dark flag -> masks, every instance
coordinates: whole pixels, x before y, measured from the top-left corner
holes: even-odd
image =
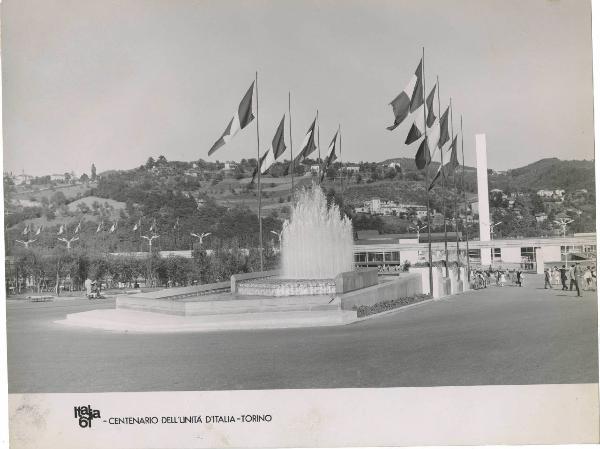
[[[282,118],[280,123],[277,129],[273,139],[271,148],[273,152],[274,159],[278,159],[281,155],[286,149],[284,138],[284,130],[285,114]]]
[[[253,184],[258,173],[259,166],[261,170],[261,174],[265,174],[273,163],[274,161],[272,154],[271,149],[268,149],[261,157],[258,163],[253,172],[252,177],[250,184]]]
[[[427,143],[427,139],[424,138],[421,143],[415,157],[415,162],[418,169],[421,170],[425,168],[429,163],[431,159],[430,151]]]
[[[431,190],[438,179],[443,176],[445,179],[446,174],[445,173],[445,166],[442,166],[441,163],[436,174],[430,184],[428,188],[428,190]]]
[[[422,61],[421,60],[413,76],[408,84],[402,92],[390,102],[393,110],[394,118],[394,124],[386,128],[391,131],[401,124],[410,112],[414,112],[419,106],[423,104],[422,62]]]
[[[436,117],[433,109],[433,105],[437,83],[436,83],[427,97],[426,101],[427,109],[427,127],[431,127],[435,121]]]
[[[301,150],[298,156],[298,158],[301,162],[313,152],[317,149],[315,142],[315,137],[316,117],[315,117],[304,138],[301,146]]]
[[[422,121],[421,116],[423,112],[419,110],[415,116],[415,118],[405,141],[405,145],[409,145],[416,141],[420,139],[424,132],[421,125]],[[428,128],[431,128],[437,118],[434,113],[433,108],[433,103],[436,89],[437,85],[435,85],[428,96],[426,100],[426,113],[427,115],[426,124]]]
[[[451,150],[451,155],[450,160],[448,164],[454,169],[458,167],[460,165],[458,160],[457,153],[457,136],[455,136],[452,143],[450,148]]]
[[[240,103],[234,116],[230,121],[221,137],[214,143],[208,153],[209,157],[218,149],[230,141],[239,130],[245,128],[254,118],[252,111],[252,99],[254,88],[254,82],[253,82]]]
[[[336,143],[339,130],[334,136],[328,148],[329,152],[325,159],[321,173],[321,182],[324,180],[325,173],[328,168],[330,164],[337,160],[337,156],[335,152],[336,150]]]
[[[449,108],[448,106],[440,119],[440,135],[438,145],[440,150],[446,142],[450,139],[449,135],[448,122]]]

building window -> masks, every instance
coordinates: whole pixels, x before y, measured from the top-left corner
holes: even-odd
[[[385,255],[385,261],[388,262],[399,262],[400,258],[400,254],[399,251],[395,251],[393,252],[386,252]]]
[[[501,261],[502,258],[501,253],[501,248],[491,248],[491,255],[492,261]]]
[[[469,260],[473,262],[480,263],[481,261],[481,249],[469,249],[468,253],[469,255]]]

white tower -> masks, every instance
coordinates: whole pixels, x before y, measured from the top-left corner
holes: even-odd
[[[476,142],[477,176],[479,215],[479,221],[480,241],[490,241],[490,228],[489,201],[488,186],[487,163],[486,138],[486,134],[478,134],[475,136]],[[481,248],[481,262],[483,266],[491,264],[491,254],[489,248]]]

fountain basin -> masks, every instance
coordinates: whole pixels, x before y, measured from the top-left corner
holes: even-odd
[[[268,278],[264,278],[242,281],[237,284],[237,290],[238,294],[248,296],[267,296],[272,297],[295,296],[328,295],[336,295],[336,281],[333,279],[286,279],[275,277]]]

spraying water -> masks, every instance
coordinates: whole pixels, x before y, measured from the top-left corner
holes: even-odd
[[[285,221],[281,243],[282,253],[283,279],[331,279],[340,273],[353,270],[353,242],[351,221],[347,217],[341,218],[337,204],[328,209],[326,199],[321,189],[313,183],[312,189],[301,189],[296,204],[293,209],[290,222]]]

